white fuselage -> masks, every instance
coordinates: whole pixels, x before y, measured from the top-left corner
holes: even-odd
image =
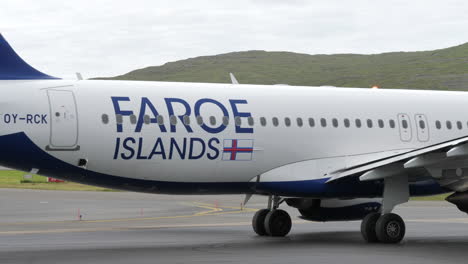
[[[49,80],[45,81],[4,81],[0,83],[0,89],[3,93],[0,103],[1,136],[23,132],[39,148],[49,155],[73,166],[78,166],[80,160],[86,160],[85,171],[131,179],[177,183],[245,183],[275,168],[302,161],[311,161],[308,179],[324,179],[328,173],[466,135],[468,131],[468,115],[463,111],[468,102],[468,93],[456,92],[285,86],[119,81],[75,81]],[[39,165],[15,166],[15,162],[0,162],[5,165],[23,169],[40,169]],[[66,178],[65,171],[52,176]],[[198,123],[196,111],[203,119],[203,124]],[[239,151],[232,149],[235,140]],[[236,127],[236,116],[242,116]],[[175,117],[170,117],[170,105]],[[442,125],[438,129],[437,120]]]

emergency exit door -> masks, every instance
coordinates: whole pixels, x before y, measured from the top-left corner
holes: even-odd
[[[419,141],[424,142],[428,141],[429,139],[429,130],[426,116],[422,114],[416,114],[415,117],[416,126],[417,130],[417,136]]]
[[[67,151],[79,150],[78,139],[78,118],[75,97],[72,91],[64,90],[47,90],[50,109],[50,144],[47,148],[47,150],[69,150]]]
[[[412,136],[412,132],[411,123],[410,119],[408,115],[403,113],[399,113],[401,114],[398,114],[398,120],[399,126],[400,138],[401,140],[406,142],[411,140]]]

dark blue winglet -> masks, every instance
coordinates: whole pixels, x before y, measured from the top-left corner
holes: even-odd
[[[16,53],[0,33],[0,80],[26,80],[49,79],[60,79],[45,74],[39,71],[32,67],[28,64],[19,56]]]

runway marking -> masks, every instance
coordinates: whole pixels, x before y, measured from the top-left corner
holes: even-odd
[[[405,220],[405,221],[409,222],[413,222],[430,223],[459,223],[468,224],[468,218],[443,218],[439,219],[413,219]]]
[[[101,223],[118,222],[143,221],[165,219],[191,218],[195,217],[245,213],[255,212],[260,209],[252,208],[245,208],[229,206],[220,206],[207,203],[195,202],[182,202],[182,204],[193,206],[197,208],[207,209],[206,210],[187,215],[165,216],[151,217],[128,218],[93,220],[83,220],[79,221],[75,220],[55,221],[16,223],[0,223],[0,225],[6,226],[29,225],[54,224],[79,223]],[[154,225],[127,227],[109,227],[87,228],[67,228],[43,230],[26,230],[0,231],[0,235],[42,234],[55,233],[82,232],[115,231],[126,231],[142,229],[184,228],[195,227],[210,227],[247,226],[252,225],[250,221],[246,222],[217,223],[195,224],[174,224]],[[468,224],[468,218],[442,218],[440,219],[408,219],[407,222],[434,223],[451,223]],[[320,222],[316,222],[300,220],[293,220],[293,224],[307,224],[322,223]]]
[[[258,210],[253,208],[243,208],[242,211],[240,207],[222,206],[215,206],[211,204],[206,203],[194,202],[185,202],[181,203],[197,207],[198,208],[208,209],[209,210],[199,212],[192,214],[188,215],[168,216],[150,217],[128,218],[111,219],[91,220],[74,220],[52,221],[33,222],[11,223],[0,223],[0,225],[6,226],[29,225],[51,224],[70,223],[97,223],[116,222],[139,221],[143,221],[163,219],[167,219],[188,218],[196,217],[213,215],[230,214],[237,213],[254,212]],[[238,209],[234,211],[224,211],[224,209]]]
[[[8,231],[0,231],[0,235],[16,235],[39,234],[65,233],[80,232],[93,232],[116,231],[128,231],[144,229],[155,229],[178,228],[203,227],[218,227],[241,226],[250,226],[252,221],[247,221],[245,222],[215,223],[197,224],[175,224],[153,225],[149,225],[129,227],[112,227],[90,228],[73,228],[45,230],[30,230]],[[468,224],[468,219],[460,218],[449,218],[445,219],[410,219],[406,222],[437,223],[457,223]],[[320,224],[323,222],[317,222],[301,220],[292,220],[293,224]],[[191,216],[196,216],[194,215],[188,215]]]
[[[98,228],[72,228],[64,229],[42,230],[33,230],[11,231],[0,231],[0,235],[13,235],[36,234],[63,233],[82,232],[117,231],[127,231],[149,229],[187,228],[194,227],[217,227],[240,226],[251,226],[251,221],[246,222],[217,223],[197,224],[179,224],[157,225],[142,226],[128,227],[120,227]],[[303,220],[292,221],[294,224],[298,224],[311,223]]]

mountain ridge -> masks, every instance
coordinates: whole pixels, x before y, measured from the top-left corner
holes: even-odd
[[[167,81],[192,82],[230,83],[229,72],[233,72],[240,83],[257,84],[275,84],[279,83],[293,85],[316,86],[369,87],[376,85],[386,88],[427,89],[442,90],[468,90],[468,42],[454,47],[427,51],[391,52],[376,54],[318,54],[314,55],[281,51],[266,51],[260,50],[240,51],[208,56],[202,56],[171,62],[158,66],[151,66],[135,70],[122,75],[108,78],[93,78],[95,79],[118,80]]]

